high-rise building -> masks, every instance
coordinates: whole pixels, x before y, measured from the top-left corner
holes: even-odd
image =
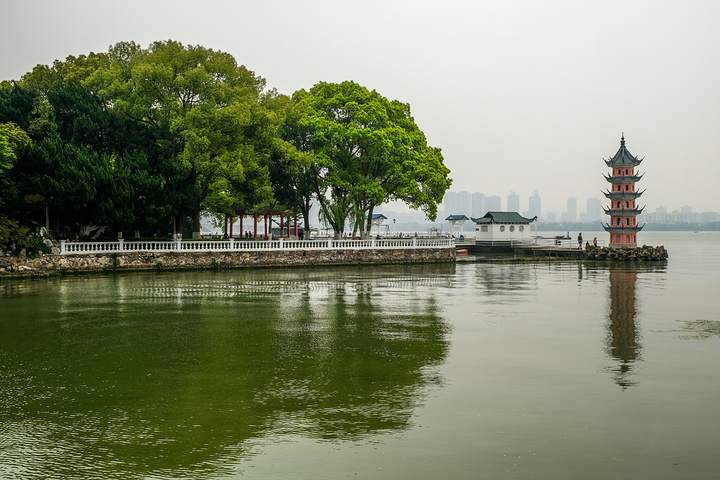
[[[472,213],[471,217],[478,218],[484,216],[487,211],[485,208],[485,197],[483,193],[476,192],[471,195],[472,209]]]
[[[574,196],[567,199],[567,209],[563,217],[563,221],[569,222],[573,222],[577,221],[577,200]]]
[[[496,195],[490,196],[485,196],[485,206],[488,211],[492,211],[497,212],[502,211],[502,200],[500,196]]]
[[[520,213],[520,198],[518,194],[513,191],[507,196],[507,212],[515,212]]]
[[[666,207],[662,206],[658,206],[655,211],[656,219],[657,222],[661,222],[662,223],[667,222],[668,218],[668,212]]]
[[[443,202],[445,216],[454,215],[463,215],[470,216],[472,213],[471,196],[469,192],[464,191],[460,192],[446,192]]]
[[[537,191],[535,191],[532,196],[529,197],[529,218],[535,217],[542,218],[541,198]]]
[[[583,218],[581,215],[581,219],[585,221],[592,222],[601,220],[603,215],[601,199],[597,198],[588,198],[586,204],[586,212]]]

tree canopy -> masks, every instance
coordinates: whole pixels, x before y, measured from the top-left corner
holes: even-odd
[[[68,57],[49,66],[39,65],[17,82],[0,83],[0,213],[27,223],[30,202],[40,201],[54,212],[57,225],[76,232],[82,225],[105,225],[118,232],[124,228],[159,235],[182,230],[188,218],[195,234],[199,233],[200,212],[231,216],[235,211],[285,210],[302,216],[308,229],[311,204],[318,202],[322,216],[339,235],[349,221],[353,230],[369,232],[374,208],[388,201],[399,200],[435,219],[438,205],[451,182],[439,148],[430,147],[411,115],[409,106],[352,82],[318,84],[289,96],[267,89],[265,80],[239,63],[228,53],[167,40],[143,48],[132,42],[121,42],[100,53]]]
[[[343,233],[346,222],[350,219],[353,229],[369,233],[374,208],[390,200],[399,200],[425,212],[429,219],[435,220],[438,206],[451,182],[439,148],[428,147],[426,139],[411,116],[409,106],[396,100],[390,101],[379,94],[353,82],[348,81],[339,84],[319,83],[307,92],[302,89],[293,95],[303,114],[296,127],[295,138],[303,138],[300,148],[315,155],[312,178],[322,214],[337,234]]]

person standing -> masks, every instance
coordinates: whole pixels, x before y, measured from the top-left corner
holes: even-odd
[[[582,233],[579,233],[578,238],[578,249],[582,250],[582,241],[583,243]]]
[[[593,246],[596,247],[597,247],[597,239],[598,238],[594,237],[593,242]]]

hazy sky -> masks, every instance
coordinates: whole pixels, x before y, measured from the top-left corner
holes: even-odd
[[[453,179],[452,191],[480,192],[505,197],[513,190],[521,196],[521,211],[527,208],[528,197],[536,190],[543,198],[543,210],[565,211],[567,197],[577,197],[579,211],[584,211],[586,197],[599,197],[608,184],[601,175],[609,171],[602,160],[615,154],[623,131],[630,153],[646,159],[637,171],[647,173],[637,187],[647,190],[638,203],[650,212],[663,205],[670,211],[689,205],[696,211],[720,211],[720,1],[716,0],[566,0],[478,1],[370,0],[351,2],[336,0],[235,1],[73,0],[14,1],[0,0],[2,14],[0,80],[18,79],[37,64],[49,64],[65,56],[104,51],[119,41],[134,41],[146,48],[152,41],[169,39],[231,53],[236,60],[267,80],[268,86],[288,95],[321,81],[334,82],[353,80],[385,96],[410,104],[415,120],[433,146],[440,147]]]

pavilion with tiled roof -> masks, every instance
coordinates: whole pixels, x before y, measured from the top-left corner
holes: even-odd
[[[531,223],[537,220],[537,217],[529,218],[524,217],[516,212],[505,212],[489,211],[482,217],[476,218],[472,218],[476,225],[476,241],[518,240],[523,239],[528,239],[532,237],[530,226]]]

